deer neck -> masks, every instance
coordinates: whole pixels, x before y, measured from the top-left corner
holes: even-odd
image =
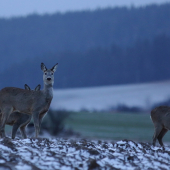
[[[51,99],[53,98],[53,85],[51,84],[48,85],[44,84],[44,89],[43,90],[46,97],[46,98]]]

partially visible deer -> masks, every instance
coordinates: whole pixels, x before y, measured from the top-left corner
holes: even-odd
[[[151,111],[151,118],[153,122],[155,130],[153,138],[153,146],[155,146],[156,142],[157,138],[159,143],[164,149],[164,146],[162,140],[162,139],[167,132],[169,129],[170,131],[170,107],[166,106],[161,106],[157,107]]]
[[[16,133],[18,129],[19,127],[20,129],[20,131],[23,138],[27,138],[27,136],[25,130],[26,126],[28,125],[30,121],[32,116],[30,115],[25,114],[18,112],[13,112],[9,117],[6,123],[8,125],[9,125],[13,126],[12,131],[12,139],[14,139],[16,135]],[[41,87],[40,83],[39,86],[38,84],[34,90],[36,91],[39,91]],[[24,86],[26,90],[31,90],[29,86],[26,83]],[[0,120],[2,116],[0,113]]]
[[[5,137],[4,129],[6,121],[7,121],[11,113],[16,111],[22,113],[30,115],[32,115],[35,129],[35,137],[37,138],[39,134],[40,129],[40,125],[43,117],[48,110],[52,100],[53,96],[54,73],[57,69],[58,63],[51,68],[52,69],[47,69],[43,62],[42,64],[41,62],[41,70],[43,71],[43,75],[44,89],[39,91],[31,91],[23,89],[12,87],[7,87],[0,90],[0,109],[2,113],[2,116],[0,125],[0,129],[1,137]]]

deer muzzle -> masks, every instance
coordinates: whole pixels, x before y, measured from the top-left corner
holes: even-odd
[[[48,81],[51,81],[51,78],[47,78]]]

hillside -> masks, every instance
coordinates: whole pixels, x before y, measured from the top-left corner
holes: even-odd
[[[169,99],[170,97],[170,81],[164,81],[166,82],[161,82],[147,83],[139,84],[119,85],[98,87],[86,88],[81,88],[58,90],[54,90],[54,97],[51,106],[52,109],[61,109],[68,110],[79,111],[82,109],[93,110],[91,111],[96,110],[100,111],[103,110],[107,110],[111,108],[115,108],[120,105],[124,105],[130,107],[140,107],[146,110],[150,110],[153,106],[153,105],[164,101]]]

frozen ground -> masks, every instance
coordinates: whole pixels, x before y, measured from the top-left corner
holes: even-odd
[[[165,100],[170,98],[170,81],[164,81],[166,82],[148,83],[138,84],[122,85],[106,86],[102,87],[80,88],[70,89],[58,90],[54,90],[54,97],[51,106],[54,109],[62,109],[69,110],[78,111],[82,109],[95,110],[103,110],[116,106],[120,104],[124,104],[131,107],[135,106],[140,107],[147,109],[150,109],[151,106],[156,103],[161,102]]]
[[[12,140],[8,138],[4,139],[0,139],[0,169],[9,170],[9,169],[16,170],[14,169],[21,170],[52,170],[56,169],[61,170],[76,170],[80,169],[84,170],[91,169],[101,170],[106,169],[136,170],[140,169],[145,170],[157,170],[161,169],[168,170],[170,166],[170,147],[165,147],[165,152],[159,147],[153,147],[147,143],[139,143],[128,140],[122,140],[117,142],[103,141],[79,139],[51,139],[42,138],[36,139],[20,139]]]

